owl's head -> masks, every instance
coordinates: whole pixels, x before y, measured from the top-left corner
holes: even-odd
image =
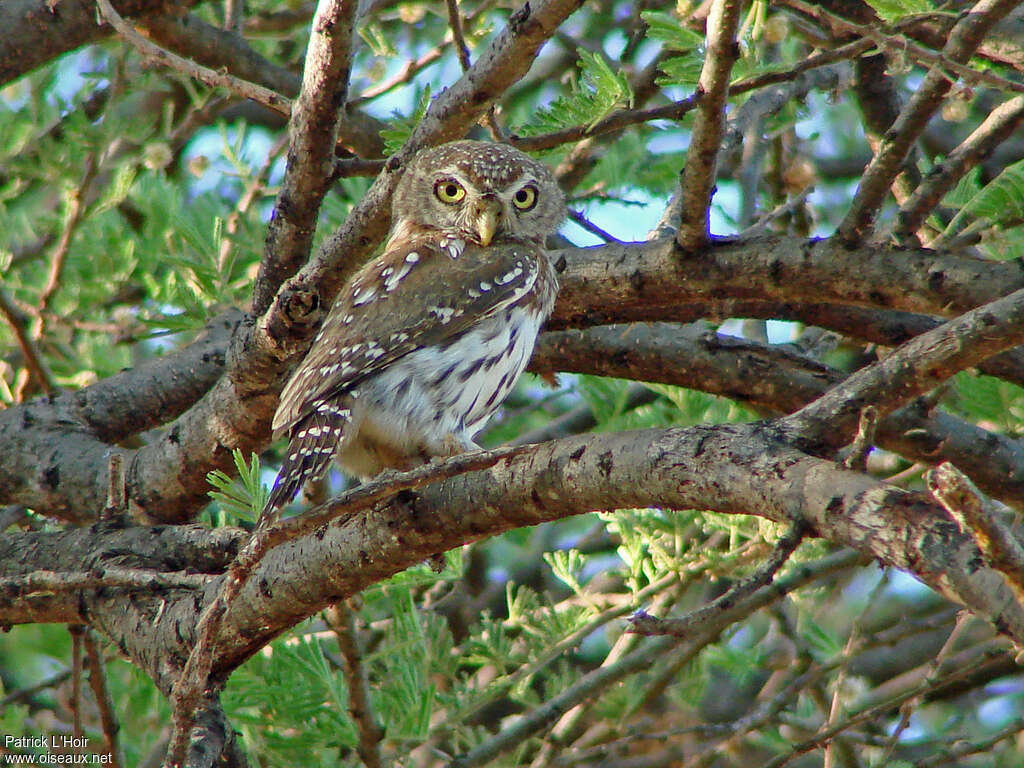
[[[517,149],[501,144],[465,140],[448,143],[419,153],[409,165],[398,185],[392,203],[392,238],[425,229],[435,230],[485,245],[500,239],[536,242],[542,244],[545,237],[554,232],[566,214],[563,196],[549,169]]]

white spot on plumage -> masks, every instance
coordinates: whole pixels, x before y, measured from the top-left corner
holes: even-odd
[[[367,286],[369,287],[358,288],[353,294],[353,306],[359,306],[369,302],[376,296],[377,291],[374,286]]]
[[[447,324],[455,313],[454,308],[449,307],[433,306],[428,309],[428,313],[433,315],[439,319],[442,324]]]

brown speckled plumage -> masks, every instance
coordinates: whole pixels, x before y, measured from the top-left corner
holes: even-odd
[[[472,439],[511,390],[530,357],[538,330],[552,309],[558,283],[544,250],[544,237],[554,231],[566,213],[561,194],[548,169],[510,146],[460,140],[418,154],[397,186],[392,205],[393,226],[382,255],[365,265],[339,294],[310,351],[284,389],[274,421],[275,434],[288,434],[290,447],[263,515],[271,514],[288,502],[305,482],[321,476],[334,455],[345,470],[364,479],[388,467],[408,469],[433,457],[452,455],[475,447]]]

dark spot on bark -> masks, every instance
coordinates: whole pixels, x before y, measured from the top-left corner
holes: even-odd
[[[556,272],[561,273],[566,269],[567,265],[567,261],[564,255],[560,255],[559,257],[553,265]]]
[[[60,470],[58,465],[54,464],[46,469],[43,474],[43,479],[44,485],[48,487],[52,490],[56,490],[59,485],[60,479]]]
[[[831,497],[826,507],[826,513],[831,514],[838,514],[841,510],[843,501],[841,496],[836,495]]]
[[[929,289],[936,292],[940,291],[945,281],[945,274],[943,270],[932,271],[929,275],[928,282]]]
[[[599,456],[598,467],[600,471],[605,478],[609,477],[614,466],[614,463],[611,451],[607,451]]]
[[[272,592],[270,588],[269,583],[266,578],[261,578],[259,581],[259,591],[261,595],[267,598],[272,598]]]
[[[586,446],[582,446],[570,454],[570,460],[574,461],[578,461],[584,454],[586,450]]]
[[[869,291],[868,297],[872,303],[881,306],[887,307],[890,303],[887,296],[878,291]]]
[[[640,293],[642,290],[644,281],[644,277],[639,269],[632,271],[629,279],[632,287],[635,292]]]
[[[169,432],[167,438],[169,442],[176,445],[180,443],[180,426],[176,424],[172,428]]]
[[[776,284],[780,282],[783,275],[783,265],[779,259],[773,259],[768,266],[768,276],[771,281]]]
[[[981,323],[986,326],[992,326],[998,324],[998,319],[992,313],[986,312],[980,315],[980,319]]]
[[[327,526],[325,525],[318,528],[314,533],[315,538],[322,541],[326,534],[327,530]]]
[[[532,489],[531,492],[531,499],[535,505],[539,506],[543,506],[542,501],[536,489]]]
[[[517,35],[521,33],[523,28],[530,17],[531,11],[529,2],[525,2],[523,6],[512,14],[509,18],[508,24],[513,34]]]

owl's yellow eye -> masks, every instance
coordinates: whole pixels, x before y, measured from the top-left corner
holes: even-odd
[[[517,209],[524,211],[529,210],[536,205],[538,195],[536,187],[532,185],[528,185],[518,190],[513,196],[513,203]]]
[[[448,204],[454,204],[459,202],[466,196],[466,192],[463,186],[457,182],[449,179],[450,180],[441,180],[436,183],[434,187],[435,196],[442,202]]]

